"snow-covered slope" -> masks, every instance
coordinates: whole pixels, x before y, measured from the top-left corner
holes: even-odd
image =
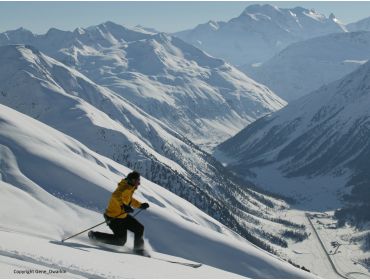
[[[272,5],[266,4],[255,4],[247,7],[241,14],[241,15],[226,22],[218,22],[210,21],[207,23],[199,25],[193,29],[175,33],[175,35],[190,43],[215,56],[223,58],[237,66],[248,65],[264,62],[278,52],[291,43],[321,35],[337,32],[346,32],[345,27],[337,20],[333,14],[328,18],[319,12],[298,7],[290,9],[282,9]]]
[[[161,33],[150,33],[141,29],[129,29],[111,22],[107,22],[100,25],[68,32],[52,29],[44,35],[35,35],[22,29],[0,34],[0,45],[19,43],[31,45],[50,56],[76,69],[95,82],[111,89],[152,116],[160,120],[175,131],[185,136],[206,149],[210,149],[235,134],[251,122],[264,115],[282,108],[286,103],[264,86],[257,83],[235,68],[221,60],[210,56],[177,38]]]
[[[33,48],[20,45],[0,47],[0,102],[47,124],[77,139],[93,150],[131,168],[137,169],[150,180],[160,184],[176,194],[186,199],[210,215],[267,250],[275,251],[274,246],[287,246],[280,233],[267,225],[272,222],[279,227],[284,219],[276,220],[275,207],[280,208],[282,203],[276,200],[252,191],[243,184],[239,184],[220,163],[197,147],[189,140],[173,131],[164,124],[150,116],[116,93],[104,87],[99,86],[78,72],[37,51]],[[270,240],[273,244],[269,245]]]
[[[368,18],[365,18],[356,22],[346,25],[346,27],[348,30],[349,31],[355,32],[356,31],[370,31],[370,17],[366,17]]]
[[[152,259],[124,254],[103,251],[88,243],[86,234],[66,242],[66,246],[58,245],[58,240],[97,223],[102,220],[101,214],[92,210],[103,211],[110,194],[120,179],[131,170],[109,159],[94,152],[76,140],[42,123],[0,104],[0,213],[1,221],[0,234],[2,242],[0,246],[0,258],[1,276],[6,278],[21,277],[26,275],[14,275],[15,271],[46,270],[63,271],[55,276],[59,278],[65,277],[112,278],[118,277],[161,278],[177,278],[180,272],[182,277],[197,278],[233,278],[237,275],[215,269],[207,265],[248,277],[259,278],[299,278],[312,276],[253,246],[189,203],[161,187],[143,178],[141,187],[137,192],[137,199],[150,202],[151,207],[138,217],[146,227],[147,246],[155,257],[174,259],[171,255],[206,264],[200,268],[195,269]],[[38,277],[34,271],[31,277]],[[108,230],[103,225],[100,230]],[[132,246],[130,238],[127,246]],[[157,254],[156,251],[170,255]]]
[[[355,71],[341,79],[321,88],[314,92],[290,104],[280,111],[259,120],[249,126],[234,137],[219,146],[218,157],[224,153],[229,159],[229,167],[241,175],[245,174],[246,170],[254,172],[257,177],[253,180],[260,182],[262,186],[279,193],[297,197],[304,196],[312,201],[305,201],[313,207],[330,208],[340,206],[343,193],[353,201],[367,204],[370,178],[368,173],[370,144],[370,61]]]
[[[269,60],[257,67],[249,67],[242,69],[257,81],[266,85],[282,98],[288,101],[291,101],[311,92],[326,84],[343,77],[353,71],[370,58],[370,32],[353,32],[349,33],[340,33],[332,34],[292,44]]]

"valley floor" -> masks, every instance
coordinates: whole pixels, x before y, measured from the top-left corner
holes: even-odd
[[[332,216],[333,212],[315,213],[309,213],[299,210],[288,210],[281,214],[286,218],[290,219],[295,222],[305,225],[307,233],[309,234],[308,238],[301,242],[296,242],[290,241],[287,249],[281,249],[281,256],[292,261],[297,264],[305,267],[320,277],[329,279],[348,278],[370,278],[370,272],[361,264],[360,260],[370,256],[370,253],[365,253],[360,249],[360,245],[350,241],[350,237],[355,233],[355,229],[348,227],[340,228],[336,228],[336,223]],[[340,244],[340,248],[333,247],[332,242]]]

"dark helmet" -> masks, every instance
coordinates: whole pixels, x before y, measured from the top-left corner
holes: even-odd
[[[135,181],[139,179],[140,177],[140,173],[136,171],[132,171],[134,172],[129,173],[126,178],[126,179],[128,183],[128,184],[133,185]]]

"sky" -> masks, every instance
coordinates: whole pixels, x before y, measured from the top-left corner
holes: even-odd
[[[23,27],[37,34],[46,33],[49,28],[53,27],[63,30],[73,30],[77,27],[86,27],[110,21],[130,27],[137,25],[154,28],[163,32],[175,32],[195,27],[197,24],[204,23],[210,20],[225,21],[237,16],[249,5],[257,3],[268,3],[283,8],[289,8],[300,6],[307,8],[313,8],[327,16],[332,13],[345,24],[357,21],[370,16],[370,1],[366,2],[333,1],[323,2],[310,1],[302,2],[282,2],[278,1],[268,2],[245,2],[241,1],[235,2],[214,1],[162,2],[151,1],[131,2],[69,2],[0,2],[0,32],[17,29]]]

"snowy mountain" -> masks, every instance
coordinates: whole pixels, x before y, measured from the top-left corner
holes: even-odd
[[[352,32],[361,31],[370,31],[370,17],[368,17],[366,18],[353,23],[351,23],[347,25],[346,26],[347,30]]]
[[[262,116],[282,108],[286,103],[267,88],[257,83],[235,68],[221,60],[210,56],[177,38],[161,33],[156,34],[138,29],[129,29],[111,22],[107,22],[100,25],[68,32],[51,29],[44,35],[34,35],[22,29],[0,34],[0,45],[20,43],[31,45],[50,56],[74,68],[96,83],[114,91],[152,116],[164,123],[175,131],[187,137],[197,144],[208,150],[235,134],[247,125]]]
[[[208,23],[199,25],[193,29],[175,33],[175,35],[216,57],[220,57],[225,59],[233,64],[238,66],[249,65],[263,62],[270,58],[285,47],[294,42],[326,34],[346,31],[345,26],[340,23],[332,13],[328,18],[322,14],[312,9],[310,10],[299,7],[291,9],[282,9],[272,5],[266,4],[256,4],[248,6],[238,17],[232,19],[227,22],[219,22],[209,21]]]
[[[165,187],[169,190],[192,203],[213,217],[254,243],[272,252],[276,252],[276,248],[288,246],[282,234],[269,225],[273,223],[278,227],[284,226],[301,228],[299,224],[288,222],[275,211],[286,206],[280,201],[251,190],[245,183],[241,184],[215,159],[201,150],[186,138],[178,134],[161,122],[150,116],[115,92],[96,84],[80,73],[41,53],[32,47],[19,45],[0,46],[0,103],[10,107],[41,121],[80,141],[93,150],[131,168],[139,170],[148,179]]]
[[[0,104],[0,209],[1,222],[0,233],[2,242],[0,246],[0,275],[5,278],[20,277],[40,277],[44,270],[47,277],[92,278],[140,277],[177,278],[180,272],[182,277],[197,278],[234,278],[242,276],[256,278],[310,278],[314,276],[292,266],[254,246],[207,215],[191,204],[163,188],[143,178],[142,184],[137,192],[137,199],[150,202],[151,208],[137,216],[147,229],[145,234],[147,247],[155,258],[151,259],[123,253],[116,253],[101,249],[89,242],[85,234],[65,242],[63,247],[58,240],[98,223],[103,219],[101,214],[92,210],[102,211],[110,194],[120,179],[131,170],[109,159],[94,152],[76,140],[38,121]],[[158,258],[175,261],[200,262],[205,265],[197,269],[159,260]],[[98,230],[109,231],[104,225]],[[127,246],[131,247],[132,239],[129,239]],[[81,205],[90,205],[87,209]]]
[[[228,162],[230,168],[242,176],[248,171],[255,174],[253,180],[271,191],[295,197],[305,207],[317,209],[334,209],[343,206],[343,197],[347,201],[353,201],[358,205],[364,204],[368,206],[368,197],[370,177],[368,171],[370,124],[370,61],[341,79],[321,88],[314,92],[290,104],[280,111],[260,119],[229,140],[219,146],[218,157]]]
[[[351,32],[349,33],[337,33],[311,39],[293,44],[289,46],[269,60],[257,67],[249,67],[242,69],[251,77],[257,81],[266,85],[282,98],[288,101],[291,101],[311,92],[326,84],[341,78],[353,71],[370,58],[370,32]]]

